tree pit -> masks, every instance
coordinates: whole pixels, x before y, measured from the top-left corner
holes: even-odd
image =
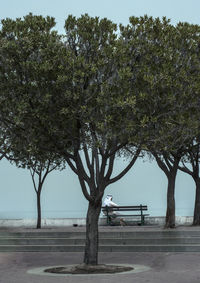
[[[120,265],[106,265],[102,264],[98,265],[91,265],[82,264],[78,265],[72,265],[57,267],[49,268],[43,271],[47,273],[62,274],[70,274],[75,275],[80,274],[112,274],[126,272],[134,270],[134,268],[130,266]]]

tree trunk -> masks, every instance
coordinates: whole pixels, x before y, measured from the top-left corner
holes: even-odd
[[[40,195],[41,197],[41,193],[40,189],[37,193],[37,224],[36,228],[39,229],[41,228],[41,202]]]
[[[99,238],[98,233],[98,223],[99,217],[101,210],[101,206],[102,202],[98,203],[98,205],[96,205],[92,202],[89,202],[88,210],[87,214],[86,225],[86,242],[85,246],[84,263],[88,265],[97,265],[98,263],[98,242]]]
[[[194,179],[196,185],[196,189],[195,204],[194,210],[193,225],[197,226],[200,225],[200,178],[196,178],[198,179]]]
[[[169,174],[168,179],[167,197],[167,209],[166,214],[165,227],[168,228],[175,228],[175,195],[174,197],[175,189],[175,183],[177,171],[177,168],[173,173]]]

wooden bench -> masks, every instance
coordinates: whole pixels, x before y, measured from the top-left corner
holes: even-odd
[[[134,217],[139,216],[140,218],[140,222],[139,220],[138,225],[145,225],[145,216],[147,216],[150,214],[144,214],[144,211],[147,211],[148,209],[147,205],[140,205],[136,206],[124,206],[110,207],[106,206],[102,207],[102,210],[107,219],[107,224],[110,225],[112,224],[112,219],[116,218],[117,217],[123,218],[124,217]],[[115,214],[115,212],[126,212],[124,211],[129,212],[126,214]],[[112,212],[114,212],[113,216],[112,213]],[[137,212],[139,213],[136,213]]]

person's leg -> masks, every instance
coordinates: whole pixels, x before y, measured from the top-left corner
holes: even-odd
[[[111,226],[115,226],[117,224],[116,220],[117,216],[115,212],[111,212],[110,214],[109,212],[110,224]]]
[[[127,225],[124,218],[123,219],[123,214],[121,214],[118,212],[113,212],[119,217],[120,215],[120,225],[122,226],[126,226]]]
[[[127,224],[124,219],[125,218],[120,218],[120,225],[122,226],[126,226]]]
[[[122,215],[118,212],[115,211],[110,214],[111,221],[111,225],[116,225],[117,223],[116,219],[118,218],[116,217],[122,216],[124,215]],[[119,223],[122,227],[123,226],[127,225],[123,217],[120,217]]]

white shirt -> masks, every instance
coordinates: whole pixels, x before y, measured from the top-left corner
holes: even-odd
[[[104,201],[103,206],[107,206],[109,207],[116,206],[114,207],[119,206],[117,204],[112,201],[112,196],[108,195],[107,195]]]

